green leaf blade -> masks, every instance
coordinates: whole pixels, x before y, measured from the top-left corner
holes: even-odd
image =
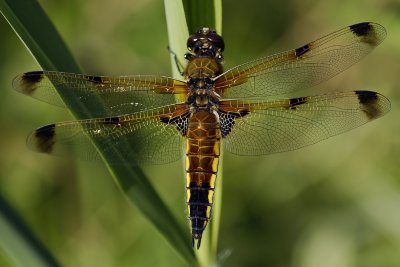
[[[184,8],[184,16],[181,16],[181,20],[185,19],[190,34],[191,34],[199,30],[199,28],[206,27],[212,28],[216,30],[218,34],[222,34],[222,0],[210,0],[198,1],[184,0],[180,2]],[[222,189],[223,185],[222,164],[222,150],[221,152],[218,174],[216,184],[216,194],[214,199],[212,219],[209,224],[204,233],[201,248],[196,253],[200,266],[212,266],[217,264],[218,238],[220,222],[222,202]],[[180,42],[186,45],[186,40],[180,39],[179,40],[170,35],[169,34],[170,45],[173,41],[178,48]],[[170,17],[167,12],[167,23],[174,24],[170,20],[174,22],[177,20],[176,16],[170,15]],[[186,51],[186,47],[181,53],[182,56]]]
[[[0,246],[9,256],[16,265],[22,267],[26,266],[37,267],[56,267],[61,266],[41,241],[36,238],[36,237],[10,205],[2,195],[0,195]]]
[[[1,12],[6,19],[30,52],[37,61],[44,69],[79,73],[80,69],[78,65],[59,34],[56,29],[40,6],[37,1],[3,0],[0,3],[0,8]]]
[[[216,0],[208,0],[198,1],[184,0],[183,3],[187,20],[188,28],[190,33],[196,32],[199,28],[206,27],[216,29],[219,34],[221,33],[222,13],[222,4],[220,0],[214,1]]]

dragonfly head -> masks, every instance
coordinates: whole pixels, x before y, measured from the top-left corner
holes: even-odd
[[[194,34],[189,37],[187,41],[187,47],[190,52],[197,56],[202,57],[208,57],[215,58],[221,61],[223,60],[222,55],[224,48],[224,42],[221,36],[217,34],[215,30],[208,28],[202,28]]]

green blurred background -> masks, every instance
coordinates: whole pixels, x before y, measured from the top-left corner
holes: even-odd
[[[226,266],[323,267],[400,267],[400,108],[400,2],[392,0],[321,1],[305,0],[279,1],[245,0],[247,1],[223,1],[223,34],[226,45],[225,59],[227,68],[260,56],[297,47],[342,27],[364,21],[374,21],[386,26],[388,38],[367,58],[330,81],[295,95],[317,94],[337,90],[375,90],[387,96],[392,102],[392,111],[385,117],[345,134],[297,151],[262,157],[237,157],[226,153],[224,160],[224,186],[217,189],[217,195],[223,193],[223,199],[219,250]],[[121,193],[104,166],[50,157],[31,152],[25,146],[25,138],[30,131],[43,124],[71,119],[69,112],[28,98],[13,91],[10,85],[13,77],[20,73],[40,68],[3,18],[0,18],[0,86],[2,94],[0,98],[0,148],[0,191],[22,216],[35,233],[64,266],[186,266],[157,231]],[[58,29],[79,63],[87,73],[110,75],[149,74],[171,75],[163,1],[150,0],[78,0],[39,1]],[[145,170],[168,205],[182,224],[186,224],[183,166],[179,163],[149,167]],[[0,266],[14,266],[7,255],[0,249]]]

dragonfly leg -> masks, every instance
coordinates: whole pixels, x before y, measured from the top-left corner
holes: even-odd
[[[179,61],[177,56],[175,52],[171,50],[171,49],[168,45],[167,48],[168,50],[173,57],[178,71],[183,77],[184,74],[183,68],[184,70],[184,68],[180,61]]]

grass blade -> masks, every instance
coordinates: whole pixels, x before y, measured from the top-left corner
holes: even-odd
[[[0,246],[10,257],[17,266],[46,267],[54,267],[61,266],[43,244],[40,242],[26,225],[20,217],[12,208],[6,200],[0,194]]]
[[[184,59],[184,55],[187,51],[186,46],[186,42],[189,35],[188,27],[187,27],[185,14],[183,6],[182,1],[174,0],[164,0],[168,32],[169,42],[169,47],[172,52],[176,55],[177,59],[182,66],[187,61]],[[182,77],[177,68],[176,65],[175,59],[173,54],[171,54],[171,62],[173,77],[176,78],[180,78]]]
[[[46,70],[61,70],[71,72],[80,72],[80,69],[67,48],[61,37],[43,10],[36,1],[6,0],[0,0],[0,9],[2,14],[6,19],[39,64]]]
[[[0,8],[1,12],[42,68],[48,70],[65,71],[79,73],[80,69],[57,31],[40,6],[36,1],[14,0],[0,0]],[[111,165],[107,164],[107,155],[104,153],[103,157],[108,168],[112,174],[115,180],[131,202],[135,204],[160,232],[171,245],[185,261],[192,265],[195,261],[194,254],[190,247],[189,235],[177,221],[162,200],[142,170],[138,167],[129,165],[121,154],[118,157],[121,162],[126,162],[126,165]],[[74,107],[81,104],[78,98],[72,94],[63,94],[61,96],[66,105],[77,118],[93,114],[94,110],[87,109],[84,114],[80,114],[74,111]],[[122,140],[115,148],[118,152],[118,147],[126,145]],[[101,107],[100,101],[98,105],[93,106]],[[94,102],[98,100],[93,99]]]
[[[222,5],[221,0],[208,0],[198,1],[184,0],[183,3],[185,11],[188,28],[190,33],[196,32],[199,28],[203,27],[207,27],[211,28],[216,29],[219,34],[221,34],[222,26]]]

